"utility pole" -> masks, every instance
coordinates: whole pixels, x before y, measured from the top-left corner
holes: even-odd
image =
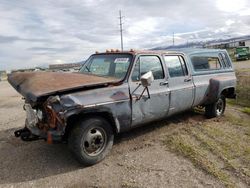
[[[174,31],[173,33],[173,46],[175,46],[175,37],[174,39],[175,35],[174,37]]]
[[[122,25],[123,27],[122,18],[123,18],[121,12],[121,10],[119,10],[119,17],[120,25],[119,23],[120,27],[120,31],[121,43],[121,51],[123,51],[123,30]]]

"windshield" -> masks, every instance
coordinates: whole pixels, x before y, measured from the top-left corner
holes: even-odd
[[[119,79],[123,79],[125,76],[127,72],[130,63],[132,59],[132,55],[128,54],[103,54],[99,55],[94,55],[90,57],[90,58],[80,70],[81,73],[92,74],[100,76],[109,77],[114,77]]]

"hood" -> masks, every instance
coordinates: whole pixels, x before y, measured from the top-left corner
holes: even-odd
[[[47,72],[22,72],[20,73],[14,73],[9,75],[8,78],[9,83],[21,94],[27,99],[36,102],[39,98],[47,96],[52,95],[69,92],[75,90],[81,89],[89,87],[99,86],[103,86],[112,83],[120,81],[114,78],[106,78],[93,75],[82,74],[78,73],[69,73]]]

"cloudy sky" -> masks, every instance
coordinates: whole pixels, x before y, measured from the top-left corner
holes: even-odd
[[[250,34],[250,0],[141,0],[52,0],[0,0],[0,69],[6,69],[25,68],[58,63],[66,63],[82,61],[96,51],[103,51],[108,48],[120,48],[119,23],[118,16],[119,10],[122,10],[124,27],[124,49],[130,49],[132,48],[139,49],[151,48],[159,46],[167,46],[172,44],[172,34],[175,33],[175,44],[185,43],[189,41],[206,40],[246,35]]]

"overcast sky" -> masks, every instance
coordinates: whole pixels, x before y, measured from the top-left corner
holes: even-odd
[[[0,70],[4,69],[25,68],[57,63],[66,63],[82,61],[96,51],[103,51],[109,48],[120,48],[119,23],[118,16],[119,10],[122,10],[124,26],[124,49],[130,49],[132,48],[139,49],[151,48],[159,46],[167,46],[172,44],[172,34],[175,33],[175,43],[177,44],[199,40],[207,40],[221,38],[226,38],[250,34],[250,0],[123,0],[49,0],[0,0]]]

